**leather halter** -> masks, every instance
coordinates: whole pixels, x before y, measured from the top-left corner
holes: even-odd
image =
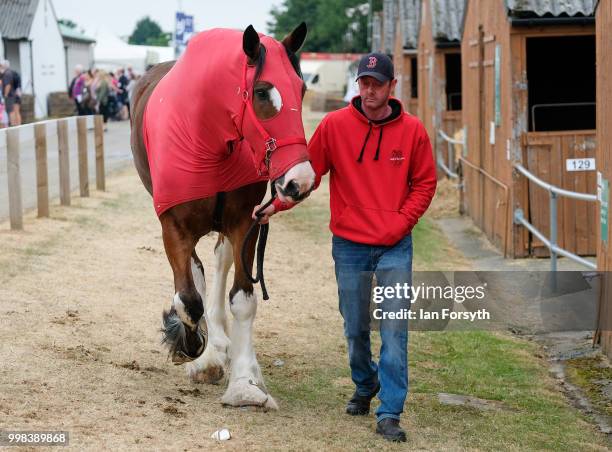
[[[243,73],[242,84],[240,92],[242,96],[243,103],[241,111],[239,125],[240,123],[240,139],[244,138],[243,128],[245,112],[248,114],[255,127],[264,140],[264,149],[254,149],[255,154],[259,163],[257,170],[260,176],[269,175],[270,171],[270,159],[273,152],[277,149],[288,145],[297,144],[301,144],[306,145],[306,138],[297,136],[278,139],[271,136],[263,126],[255,113],[252,102],[249,98],[252,96],[247,87],[247,77],[248,59],[245,55],[245,61]],[[254,89],[255,81],[254,79],[250,91],[252,93]],[[261,167],[262,162],[265,166],[265,172]]]

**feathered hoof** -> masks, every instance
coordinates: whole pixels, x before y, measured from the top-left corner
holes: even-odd
[[[203,334],[199,326],[194,331],[184,325],[177,314],[173,306],[170,311],[164,311],[162,318],[162,343],[168,347],[168,351],[173,363],[177,365],[193,361],[199,357],[204,351],[206,347],[207,339]]]
[[[276,402],[263,386],[252,379],[246,378],[243,378],[230,382],[229,386],[221,400],[223,405],[235,407],[250,407],[259,408],[265,411],[274,410],[278,410],[279,408]]]

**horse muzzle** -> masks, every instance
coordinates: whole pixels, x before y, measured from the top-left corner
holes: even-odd
[[[284,199],[295,203],[300,202],[308,197],[314,188],[314,183],[307,189],[303,191],[300,190],[300,186],[294,181],[290,181],[284,188],[277,185],[277,190]]]
[[[308,197],[314,188],[315,174],[310,162],[306,161],[298,164],[289,169],[286,173],[275,181],[275,185],[281,201],[287,201],[296,203],[301,201]]]

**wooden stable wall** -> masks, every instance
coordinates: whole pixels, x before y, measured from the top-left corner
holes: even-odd
[[[437,131],[441,129],[450,136],[454,135],[458,129],[462,128],[461,111],[447,111],[446,86],[446,55],[450,53],[460,54],[460,47],[441,49],[437,47],[433,34],[433,26],[431,13],[432,9],[431,0],[423,0],[422,7],[421,23],[419,33],[418,64],[418,84],[419,88],[418,109],[418,115],[428,131],[434,150],[440,152],[448,165],[447,143],[439,138]],[[438,174],[441,178],[445,174],[440,170]]]
[[[512,27],[506,13],[505,0],[470,0],[467,4],[462,46],[463,122],[467,129],[467,155],[462,162],[464,178],[464,210],[506,256],[521,257],[547,254],[539,242],[533,241],[525,227],[513,225],[513,212],[520,207],[529,221],[549,237],[549,207],[548,194],[514,171],[512,161],[519,161],[533,173],[545,181],[560,185],[567,189],[594,193],[594,173],[575,173],[569,176],[565,171],[565,158],[594,157],[594,131],[556,132],[528,132],[528,107],[526,55],[528,37],[583,35],[595,33],[592,26],[535,26],[527,28]],[[564,200],[559,202],[558,229],[559,243],[573,253],[594,255],[594,205],[585,205],[584,201]],[[499,111],[496,115],[496,69],[499,74]]]
[[[434,145],[436,136],[434,120],[434,113],[436,109],[436,103],[439,97],[433,81],[437,74],[435,74],[436,63],[434,60],[436,51],[435,47],[435,43],[432,37],[432,27],[431,6],[429,0],[423,0],[421,11],[421,18],[418,45],[418,90],[419,94],[418,107],[418,116],[423,123],[428,133],[433,146]]]
[[[418,98],[412,98],[412,79],[415,74],[412,74],[412,59],[416,58],[416,53],[412,53],[404,49],[402,44],[403,40],[399,19],[396,27],[396,31],[394,48],[393,59],[395,74],[398,81],[395,94],[402,102],[405,110],[414,115],[417,115]]]
[[[461,161],[464,178],[464,210],[485,233],[493,243],[507,255],[512,253],[512,223],[511,188],[513,181],[510,162],[506,157],[507,141],[514,140],[517,147],[519,138],[513,136],[512,121],[514,116],[513,101],[517,94],[513,89],[510,50],[513,43],[503,0],[471,0],[467,3],[461,49],[462,55],[462,89],[463,95],[462,112],[463,122],[467,132],[467,156]],[[495,51],[499,44],[501,52],[501,65],[500,69],[501,83],[501,121],[491,129],[491,124],[495,119]],[[489,139],[494,136],[494,145]]]
[[[596,19],[597,37],[597,85],[598,89],[597,106],[597,140],[599,144],[597,151],[597,166],[602,175],[608,182],[612,182],[612,55],[612,36],[610,32],[612,28],[612,1],[599,1]],[[600,225],[598,220],[597,224],[598,260],[598,269],[605,272],[606,278],[601,291],[599,316],[600,334],[600,342],[605,353],[612,359],[612,277],[612,228],[608,226],[608,237],[602,237]],[[608,213],[608,225],[611,220]],[[599,221],[599,211],[597,217]]]

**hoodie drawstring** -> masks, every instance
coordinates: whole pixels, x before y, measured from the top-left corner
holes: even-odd
[[[377,161],[379,157],[380,147],[382,139],[383,134],[383,130],[384,126],[381,125],[380,129],[380,133],[376,151],[375,155],[374,160]]]
[[[363,159],[363,155],[373,127],[371,121],[369,124],[370,126],[367,133],[357,161],[357,162],[361,163]],[[372,160],[378,161],[379,157],[380,150],[380,146],[382,141],[383,131],[384,126],[382,124],[380,127],[380,132],[376,150],[374,159]]]
[[[362,161],[363,156],[364,152],[366,146],[371,132],[373,127],[371,121],[369,124],[369,129],[367,133],[361,150],[359,156],[357,160],[357,162],[361,163]]]

